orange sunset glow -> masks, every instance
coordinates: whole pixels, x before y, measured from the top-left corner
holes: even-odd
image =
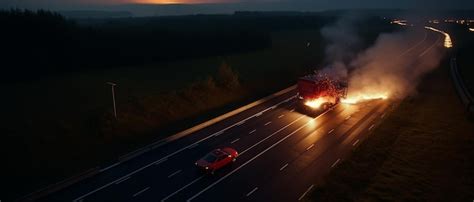
[[[227,1],[223,2],[222,0],[132,0],[136,3],[151,4],[196,4],[215,3],[228,3],[237,2],[235,1]]]

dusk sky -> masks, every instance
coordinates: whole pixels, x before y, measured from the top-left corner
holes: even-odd
[[[6,9],[15,8],[58,10],[96,10],[129,11],[137,15],[156,15],[157,13],[166,15],[183,14],[208,13],[230,13],[239,10],[256,10],[267,11],[271,10],[300,11],[317,11],[335,9],[399,9],[449,9],[474,9],[474,0],[400,0],[396,1],[382,0],[282,0],[0,0],[0,8]],[[189,4],[195,6],[173,6],[157,7],[143,6],[143,4],[155,4],[159,5],[182,4]]]

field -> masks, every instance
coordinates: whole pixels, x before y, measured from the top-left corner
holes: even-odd
[[[374,131],[368,139],[355,150],[351,156],[329,174],[308,199],[312,201],[472,201],[474,197],[474,139],[474,123],[468,120],[464,108],[461,104],[449,76],[448,62],[445,61],[440,68],[427,75],[419,87],[416,95],[406,98],[396,110]]]

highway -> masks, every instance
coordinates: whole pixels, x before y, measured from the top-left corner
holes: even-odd
[[[339,104],[327,111],[309,115],[297,108],[296,90],[292,90],[266,102],[251,108],[217,123],[143,154],[123,164],[118,165],[90,178],[75,184],[68,188],[53,194],[43,199],[45,201],[298,201],[317,186],[326,174],[336,167],[359,145],[370,136],[372,131],[381,123],[398,104],[398,100],[375,100],[353,104]],[[213,175],[206,175],[198,172],[194,165],[195,161],[213,149],[222,147],[233,147],[241,154],[234,164],[218,171]],[[408,44],[406,50],[393,57],[424,57],[433,47],[442,46],[441,34],[425,31],[418,40]]]

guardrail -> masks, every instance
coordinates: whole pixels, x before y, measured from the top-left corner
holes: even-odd
[[[65,188],[73,184],[91,177],[121,164],[143,154],[147,152],[155,149],[165,144],[186,136],[211,125],[218,122],[242,112],[246,110],[261,104],[295,89],[297,85],[293,85],[269,96],[263,98],[229,112],[204,122],[182,131],[163,139],[161,139],[127,154],[118,157],[116,162],[109,164],[108,166],[96,167],[83,172],[75,176],[69,178],[57,183],[48,186],[19,199],[19,201],[34,201],[45,196]]]
[[[458,70],[456,59],[454,56],[450,61],[450,71],[452,79],[456,89],[461,101],[465,107],[466,111],[471,115],[474,114],[474,100],[470,92],[463,81],[463,80]]]

